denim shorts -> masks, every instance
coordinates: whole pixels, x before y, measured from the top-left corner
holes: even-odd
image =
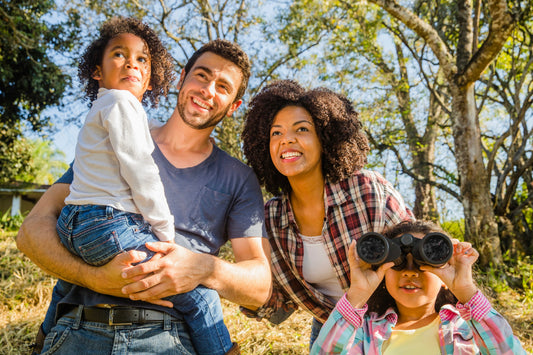
[[[143,219],[142,215],[121,211],[109,206],[93,205],[67,205],[62,210],[57,223],[57,231],[63,245],[72,253],[79,256],[87,263],[94,266],[104,265],[114,257],[122,252],[134,249],[147,252],[149,258],[155,254],[145,247],[146,242],[160,241],[152,232],[150,225]]]

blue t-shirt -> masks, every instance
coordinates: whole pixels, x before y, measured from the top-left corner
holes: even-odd
[[[252,169],[215,146],[209,157],[197,166],[182,169],[174,167],[164,156],[156,145],[152,155],[158,167],[171,213],[175,216],[176,235],[175,242],[191,250],[216,255],[228,239],[251,237],[267,237],[264,222],[264,205],[259,183]],[[148,308],[163,310],[181,318],[173,309],[142,302],[99,294],[76,285],[60,303],[92,306],[98,304],[113,304],[142,306]],[[71,168],[55,183],[70,183],[74,175]]]

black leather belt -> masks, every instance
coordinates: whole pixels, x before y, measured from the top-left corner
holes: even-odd
[[[128,325],[137,324],[156,323],[163,322],[166,316],[171,320],[176,320],[176,318],[166,314],[165,312],[143,308],[127,307],[116,306],[111,308],[89,307],[79,306],[83,307],[82,316],[82,320],[92,322],[96,322],[111,325]],[[77,318],[78,306],[64,315],[65,317],[72,318]]]

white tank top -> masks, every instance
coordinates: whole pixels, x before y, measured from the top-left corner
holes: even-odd
[[[316,289],[336,302],[343,296],[344,292],[337,277],[334,269],[331,263],[326,250],[322,236],[306,236],[299,234],[303,242],[304,251],[303,256],[303,275],[305,280],[309,283],[313,285]]]

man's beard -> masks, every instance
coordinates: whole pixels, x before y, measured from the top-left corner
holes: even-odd
[[[209,118],[206,122],[200,123],[195,123],[187,118],[184,109],[185,103],[180,103],[180,96],[181,90],[178,94],[178,111],[184,123],[188,125],[189,127],[200,130],[212,127],[214,127],[225,117],[229,110],[231,106],[231,104],[226,107],[222,112],[215,116]]]

